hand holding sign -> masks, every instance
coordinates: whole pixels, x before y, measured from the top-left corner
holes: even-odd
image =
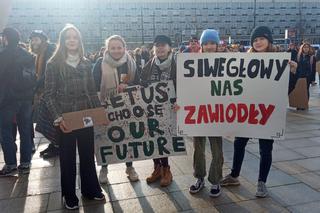
[[[63,119],[59,124],[59,126],[62,132],[65,133],[69,133],[73,131],[69,128],[68,127]]]
[[[117,89],[119,93],[121,93],[129,86],[126,84],[122,83],[120,84],[119,84]]]
[[[176,102],[173,106],[173,108],[174,112],[178,112],[180,109],[180,107]]]
[[[294,61],[289,61],[290,69],[290,73],[291,71],[294,75],[296,72],[298,64]]]

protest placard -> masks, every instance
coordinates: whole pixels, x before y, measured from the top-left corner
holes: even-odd
[[[177,102],[181,109],[178,113],[178,132],[180,135],[197,136],[229,136],[248,137],[270,139],[283,139],[284,135],[286,120],[286,109],[288,105],[288,94],[289,66],[290,54],[286,53],[214,53],[192,54],[179,54],[177,62]]]
[[[124,92],[109,99],[107,103],[107,117],[111,123],[106,127],[95,128],[95,148],[97,161],[99,165],[110,164],[131,161],[148,159],[186,154],[186,151],[183,137],[176,137],[176,113],[171,109],[176,99],[174,87],[172,81],[153,83],[147,87],[135,86],[127,88]]]
[[[308,109],[308,102],[309,102],[307,86],[307,78],[299,78],[296,83],[294,90],[289,94],[289,106],[292,107],[306,109]]]

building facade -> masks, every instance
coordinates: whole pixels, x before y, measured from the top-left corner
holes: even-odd
[[[307,39],[314,43],[320,43],[320,5],[319,0],[231,0],[227,1],[217,0],[113,0],[14,0],[7,25],[17,27],[21,32],[25,40],[33,29],[43,29],[53,41],[57,40],[59,32],[67,22],[77,26],[83,34],[84,41],[88,49],[99,49],[105,39],[112,34],[122,35],[130,44],[150,43],[157,34],[169,35],[176,44],[187,39],[192,35],[201,33],[203,29],[212,28],[219,30],[221,37],[225,39],[230,38],[235,41],[249,41],[250,33],[254,26],[263,25],[269,26],[272,30],[275,38],[285,38],[286,28],[288,32],[288,36],[297,41]]]

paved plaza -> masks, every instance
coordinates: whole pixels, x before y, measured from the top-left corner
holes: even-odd
[[[259,148],[257,141],[253,140],[248,144],[240,178],[241,185],[237,186],[224,188],[220,197],[216,198],[209,198],[210,183],[206,182],[206,188],[196,195],[190,195],[188,191],[189,186],[195,181],[193,177],[192,158],[193,149],[191,140],[187,139],[188,156],[170,157],[170,164],[174,179],[173,183],[167,188],[161,188],[158,183],[148,185],[145,180],[153,168],[152,160],[134,162],[134,166],[140,177],[140,182],[130,183],[125,173],[125,164],[109,165],[109,184],[102,186],[107,199],[104,203],[85,200],[78,190],[78,197],[81,198],[79,212],[130,212],[166,212],[238,212],[320,212],[320,97],[318,85],[311,88],[310,109],[306,111],[298,111],[288,108],[286,140],[274,142],[273,163],[267,183],[269,194],[267,198],[259,199],[255,197],[256,185],[259,163]],[[35,139],[37,150],[33,157],[31,171],[29,175],[0,178],[0,213],[41,212],[50,212],[54,213],[65,212],[61,199],[60,187],[59,158],[44,160],[39,157],[39,152],[47,147],[48,141],[38,133]],[[233,139],[228,137],[224,142],[224,175],[228,174],[232,163],[233,149]],[[210,152],[209,145],[207,142],[207,166],[210,161]],[[4,164],[2,151],[0,151],[0,167]]]

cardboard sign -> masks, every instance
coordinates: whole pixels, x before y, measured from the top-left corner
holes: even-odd
[[[320,76],[320,61],[317,61],[316,64],[316,71]]]
[[[154,83],[146,88],[139,86],[130,87],[124,92],[108,100],[107,116],[110,121],[110,125],[103,127],[95,128],[95,145],[96,157],[98,165],[110,164],[131,161],[158,158],[176,155],[182,155],[186,154],[184,138],[176,136],[176,114],[173,110],[172,107],[176,97],[173,82],[162,82]]]
[[[309,100],[308,101],[307,83],[307,79],[305,78],[299,78],[296,83],[294,90],[289,94],[289,106],[291,107],[307,109]]]
[[[66,113],[63,113],[62,116],[67,125],[71,130],[75,130],[89,127],[101,125],[107,123],[107,119],[105,115],[105,109],[102,107],[98,107],[100,108],[96,108],[79,111]]]
[[[288,104],[288,95],[289,67],[290,53],[284,53],[190,53],[188,54],[179,54],[177,62],[177,102],[181,109],[178,113],[178,132],[180,135],[195,136],[232,136],[271,139],[283,139],[286,122],[286,108]]]

